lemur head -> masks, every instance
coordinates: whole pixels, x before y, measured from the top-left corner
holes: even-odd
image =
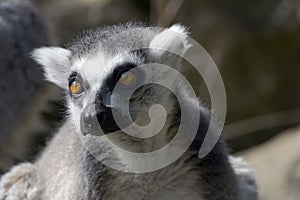
[[[100,125],[104,133],[114,133],[120,131],[120,127],[115,121],[112,110],[113,108],[117,113],[124,105],[124,101],[129,100],[129,118],[137,124],[143,126],[150,122],[149,113],[150,107],[154,104],[162,104],[168,115],[168,121],[172,120],[172,115],[178,114],[176,107],[177,104],[176,99],[169,89],[154,83],[163,79],[168,81],[175,91],[179,89],[176,76],[169,76],[169,72],[156,65],[150,63],[156,63],[166,65],[180,71],[180,58],[169,51],[178,50],[183,54],[189,47],[187,40],[187,33],[184,27],[178,25],[174,25],[167,29],[163,30],[158,30],[154,28],[146,28],[138,24],[130,24],[113,26],[87,31],[80,36],[76,38],[64,48],[58,47],[45,47],[37,49],[33,52],[33,58],[43,67],[47,80],[54,83],[66,91],[70,117],[73,119],[74,123],[80,127],[82,134],[98,134],[98,130],[97,125]],[[129,126],[128,116],[124,116],[124,127]],[[155,121],[152,121],[153,124],[161,122],[160,116],[155,116]],[[132,95],[127,92],[135,88]],[[121,110],[119,116],[125,115]],[[138,85],[144,85],[140,87],[135,87]],[[117,85],[118,90],[114,90]],[[165,131],[169,127],[164,127]],[[135,133],[137,137],[139,133]]]

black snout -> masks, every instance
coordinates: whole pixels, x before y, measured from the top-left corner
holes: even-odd
[[[102,133],[106,134],[114,132],[120,130],[115,121],[113,117],[113,116],[111,108],[104,106],[106,105],[100,104],[89,104],[91,105],[87,105],[81,115],[81,130],[84,136],[88,134],[100,136]]]

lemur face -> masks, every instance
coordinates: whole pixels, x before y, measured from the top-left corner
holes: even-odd
[[[70,115],[74,122],[80,129],[83,135],[91,134],[92,135],[106,134],[116,132],[131,125],[131,121],[142,126],[150,123],[149,110],[152,105],[157,104],[163,105],[167,113],[171,113],[176,103],[176,99],[168,89],[154,82],[168,78],[172,84],[170,85],[176,89],[176,77],[167,77],[168,71],[164,70],[154,64],[165,64],[174,68],[178,68],[179,61],[178,57],[172,55],[167,51],[173,48],[180,48],[185,52],[188,47],[184,41],[186,34],[184,28],[178,25],[175,25],[168,29],[163,31],[157,31],[148,28],[130,27],[124,27],[120,28],[112,35],[106,35],[105,30],[101,32],[96,31],[88,33],[76,42],[72,43],[68,49],[57,47],[50,47],[37,49],[33,53],[34,59],[44,67],[45,75],[47,79],[61,87],[66,91],[68,104]],[[114,115],[121,116],[122,125],[116,122]],[[127,106],[130,113],[123,113]],[[157,122],[162,121],[158,115],[156,118]],[[99,34],[102,35],[99,39]]]

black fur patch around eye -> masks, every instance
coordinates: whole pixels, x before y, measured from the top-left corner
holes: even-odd
[[[114,70],[112,74],[112,75],[106,80],[111,82],[107,85],[114,86],[111,88],[114,88],[116,84],[122,75],[123,74],[127,72],[137,66],[135,65],[137,64],[129,63],[125,63],[119,66],[115,69]]]
[[[116,67],[111,74],[109,74],[107,78],[104,82],[104,87],[110,91],[112,91],[120,78],[122,75],[123,74],[136,67],[140,64],[149,62],[148,61],[148,56],[147,58],[148,53],[148,49],[144,48],[141,48],[127,53],[131,54],[136,55],[139,61],[138,63],[126,62]]]
[[[68,79],[69,85],[70,86],[72,82],[76,80],[77,79],[78,79],[82,80],[81,76],[76,72],[72,72]]]

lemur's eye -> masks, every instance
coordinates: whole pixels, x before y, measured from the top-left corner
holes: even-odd
[[[136,77],[134,73],[130,71],[127,72],[122,74],[122,75],[119,80],[121,84],[126,85],[124,86],[128,86],[135,82]]]
[[[83,85],[81,80],[82,80],[79,74],[75,72],[74,72],[70,75],[69,80],[69,90],[72,95],[78,95],[82,93],[83,93],[84,89]]]
[[[75,81],[71,82],[69,88],[71,93],[74,94],[79,94],[83,92],[83,87],[81,83],[82,82],[77,81],[79,80],[73,80]]]

